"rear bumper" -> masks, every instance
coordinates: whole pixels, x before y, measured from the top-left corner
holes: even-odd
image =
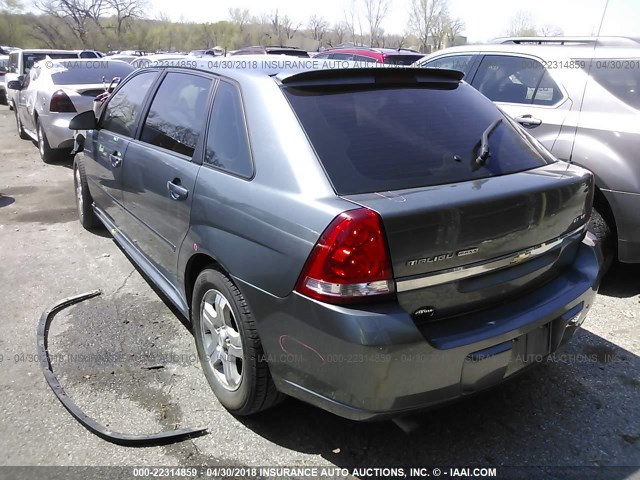
[[[640,193],[631,193],[608,190],[602,190],[612,209],[615,219],[618,238],[618,257],[621,262],[630,263],[640,263],[640,219],[637,212],[640,211]]]
[[[62,113],[64,114],[46,115],[47,116],[42,115],[38,118],[44,129],[50,148],[55,149],[71,148],[74,146],[73,131],[69,129],[69,122],[77,113]]]
[[[563,275],[518,300],[473,314],[419,328],[396,302],[369,306],[364,310],[327,305],[296,294],[283,299],[277,298],[237,280],[258,321],[258,329],[276,386],[283,392],[344,417],[356,420],[367,420],[392,416],[442,403],[477,392],[500,383],[544,358],[569,340],[583,321],[591,306],[597,290],[601,260],[599,250],[587,236],[580,247],[574,263]]]

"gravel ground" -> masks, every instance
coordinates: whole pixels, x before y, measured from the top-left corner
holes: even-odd
[[[44,165],[33,142],[18,139],[13,113],[3,105],[0,109],[0,310],[0,465],[130,465],[283,466],[468,465],[635,466],[640,466],[640,266],[616,265],[605,278],[595,304],[582,329],[562,354],[507,384],[478,397],[405,419],[402,429],[394,422],[360,423],[345,420],[291,399],[258,418],[237,419],[228,414],[214,398],[202,374],[189,328],[156,293],[106,233],[96,235],[83,230],[76,219],[71,164]],[[211,434],[165,447],[126,448],[107,443],[85,430],[64,409],[47,386],[36,359],[36,326],[42,311],[60,299],[97,288],[102,289],[103,295],[68,309],[56,317],[49,339],[55,369],[68,394],[89,414],[118,432],[147,433],[183,427],[207,427]],[[612,473],[613,479],[627,475]]]

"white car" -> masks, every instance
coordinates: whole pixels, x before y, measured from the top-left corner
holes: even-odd
[[[94,99],[106,90],[114,78],[124,78],[135,69],[123,61],[100,59],[75,59],[71,60],[44,60],[35,64],[22,82],[17,81],[11,82],[17,91],[16,125],[20,138],[36,140],[42,160],[47,163],[68,155],[74,145],[73,132],[68,128],[70,120],[79,113],[93,109]]]
[[[0,104],[4,105],[8,105],[8,98],[7,93],[6,82],[5,78],[8,66],[9,56],[4,55],[0,55]]]

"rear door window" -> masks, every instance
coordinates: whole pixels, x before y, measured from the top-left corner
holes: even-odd
[[[536,168],[555,160],[538,147],[489,101],[465,84],[454,84],[448,86],[384,87],[360,86],[285,88],[285,93],[318,155],[337,193],[342,195],[414,188],[474,180]],[[482,133],[499,117],[502,121],[489,136],[491,156],[483,167],[475,168],[474,161],[478,156]]]
[[[123,85],[109,100],[103,112],[99,128],[124,136],[129,137],[133,136],[136,123],[137,115],[143,103],[149,89],[157,77],[158,72],[145,72],[132,78]]]
[[[526,57],[503,55],[487,55],[483,59],[473,80],[472,85],[491,100],[497,102],[524,104],[534,104],[551,105],[558,102],[562,96],[560,89],[550,76],[542,64],[537,60]]]
[[[211,79],[195,75],[179,73],[168,73],[156,93],[146,118],[142,131],[140,140],[150,144],[192,158],[203,127],[212,83]]]

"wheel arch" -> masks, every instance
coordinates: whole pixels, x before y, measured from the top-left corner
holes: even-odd
[[[193,289],[196,279],[202,271],[208,268],[212,268],[218,270],[228,276],[230,275],[214,257],[207,253],[194,253],[189,259],[186,264],[184,272],[184,287],[186,300],[189,310],[189,319],[191,322],[191,313]]]

